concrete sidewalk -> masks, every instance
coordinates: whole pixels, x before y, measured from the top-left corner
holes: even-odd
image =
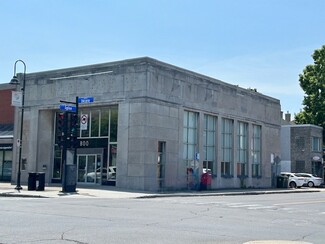
[[[265,189],[227,189],[204,191],[189,191],[154,193],[143,192],[127,191],[111,186],[88,186],[78,185],[76,191],[71,193],[62,192],[62,187],[58,185],[45,186],[44,191],[28,191],[28,187],[26,185],[22,185],[23,189],[19,191],[15,190],[15,185],[8,183],[0,183],[0,197],[18,197],[41,198],[59,198],[63,197],[74,198],[146,198],[169,197],[180,197],[203,196],[216,196],[239,195],[275,194],[300,193],[305,193],[325,191],[325,188],[311,188],[287,189],[283,188]]]
[[[118,190],[114,187],[110,186],[97,186],[95,189],[95,186],[91,187],[92,186],[77,186],[76,192],[67,193],[62,191],[62,185],[55,185],[45,186],[44,191],[28,191],[28,185],[22,185],[23,189],[19,191],[15,189],[15,185],[8,183],[0,183],[0,197],[18,197],[41,198],[59,198],[63,197],[76,198],[130,198],[145,197],[151,195],[148,193],[139,192],[123,191]]]

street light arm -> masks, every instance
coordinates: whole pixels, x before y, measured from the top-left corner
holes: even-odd
[[[24,66],[24,75],[26,72],[26,66],[25,62],[19,59],[20,60],[15,61],[14,68],[14,76],[16,76],[16,66],[18,62],[21,62]]]

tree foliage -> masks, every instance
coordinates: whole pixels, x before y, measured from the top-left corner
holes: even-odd
[[[312,56],[314,60],[314,64],[307,65],[303,71],[303,73],[299,75],[299,80],[301,88],[304,90],[305,94],[303,101],[303,110],[295,115],[295,122],[298,124],[312,124],[320,126],[325,130],[325,44],[319,49],[315,50]]]

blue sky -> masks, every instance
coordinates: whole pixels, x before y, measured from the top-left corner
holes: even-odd
[[[8,83],[13,75],[13,65],[17,59],[22,59],[27,64],[27,73],[113,61],[131,58],[147,56],[245,88],[256,88],[258,92],[280,99],[282,110],[293,114],[300,111],[304,94],[299,85],[298,77],[306,65],[313,63],[312,52],[325,44],[325,0],[319,0],[159,0],[9,0],[0,0],[0,83]],[[21,73],[24,68],[18,65],[16,70]]]

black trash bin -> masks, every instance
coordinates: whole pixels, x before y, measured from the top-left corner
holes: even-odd
[[[286,176],[277,176],[277,188],[288,188],[288,177]]]
[[[34,172],[29,172],[28,181],[28,191],[36,190],[36,173]]]
[[[45,187],[45,173],[43,172],[39,172],[37,173],[36,174],[36,180],[38,184],[37,185],[36,190],[39,191],[44,191]]]

